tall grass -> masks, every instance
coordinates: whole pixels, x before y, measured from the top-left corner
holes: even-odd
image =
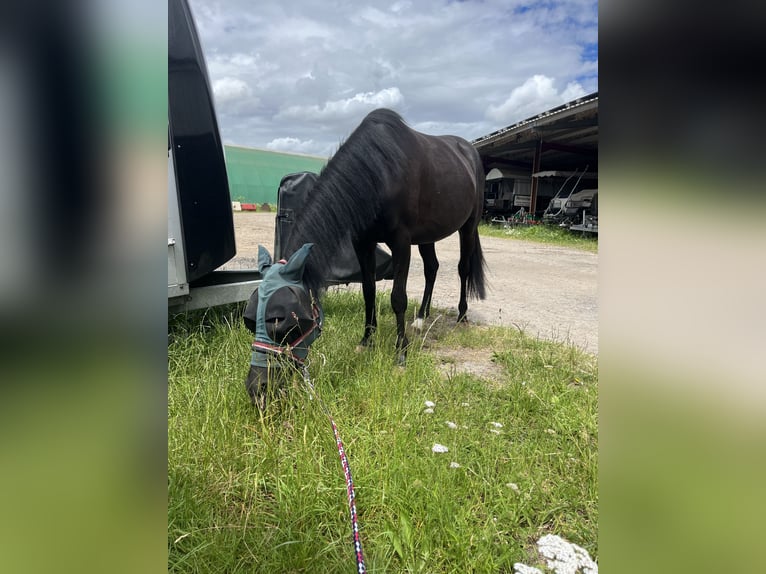
[[[394,321],[388,304],[379,304],[380,325],[374,346],[358,354],[354,349],[362,333],[363,305],[361,294],[330,292],[325,298],[326,327],[311,351],[310,373],[319,394],[333,415],[344,440],[354,479],[366,562],[369,572],[512,572],[513,562],[535,563],[535,541],[545,533],[557,534],[597,555],[597,368],[594,358],[572,348],[532,339],[512,329],[452,325],[440,318],[426,336],[414,337],[406,368],[394,367]],[[242,383],[249,367],[250,334],[241,324],[240,308],[176,318],[171,322],[169,347],[168,514],[169,572],[353,572],[355,567],[343,476],[329,421],[296,375],[264,415],[250,406]],[[501,378],[490,382],[440,363],[439,348],[489,351]],[[431,449],[434,442],[448,446],[450,452],[436,455]],[[433,414],[424,413],[426,399],[435,402]]]

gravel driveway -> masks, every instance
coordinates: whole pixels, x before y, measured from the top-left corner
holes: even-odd
[[[468,311],[469,321],[491,325],[513,326],[524,330],[526,334],[545,339],[569,343],[594,355],[598,354],[597,254],[578,250],[517,240],[481,236],[482,247],[487,264],[489,287],[486,300],[469,302]],[[237,256],[223,268],[240,268],[255,267],[258,243],[273,252],[275,217],[272,213],[234,212]],[[459,257],[458,233],[435,244],[440,265],[432,300],[434,306],[456,311],[459,295],[459,280],[457,272]],[[420,300],[424,287],[423,266],[417,249],[413,248],[407,289],[410,298]],[[380,281],[378,290],[391,289],[392,281]],[[414,312],[408,308],[408,317]]]

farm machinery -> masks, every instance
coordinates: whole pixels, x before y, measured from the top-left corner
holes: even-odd
[[[550,201],[543,214],[543,223],[554,224],[568,228],[573,231],[598,232],[598,186],[583,188],[579,185],[585,176],[590,180],[593,176],[587,176],[587,166],[582,173],[578,171],[570,172],[555,195]],[[576,178],[571,186],[567,186],[572,178]]]

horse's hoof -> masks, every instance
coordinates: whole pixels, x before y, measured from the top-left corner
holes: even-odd
[[[406,354],[404,353],[400,353],[397,359],[397,366],[400,367],[404,368],[406,365]]]
[[[419,332],[423,330],[424,322],[425,321],[421,318],[417,318],[411,325],[411,327]]]
[[[355,352],[358,353],[362,353],[365,349],[366,348],[365,345],[359,344],[355,347]]]

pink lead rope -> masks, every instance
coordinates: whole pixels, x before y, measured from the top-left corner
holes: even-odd
[[[347,495],[351,518],[353,533],[353,539],[356,557],[357,567],[358,574],[365,574],[366,572],[359,530],[355,500],[355,495],[351,473],[343,444],[334,421],[328,410],[316,393],[313,384],[310,379],[307,366],[303,366],[303,377],[308,389],[311,398],[317,397],[319,403],[322,409],[330,421],[335,438],[336,444],[345,476],[347,491]]]

